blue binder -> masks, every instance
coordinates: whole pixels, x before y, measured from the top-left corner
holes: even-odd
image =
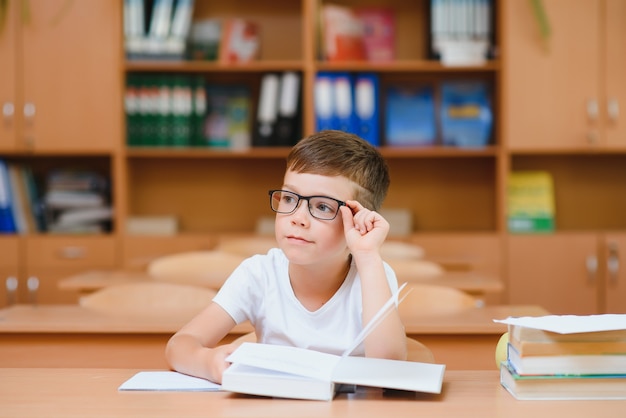
[[[17,233],[14,217],[12,211],[12,206],[11,202],[12,196],[9,176],[7,164],[4,160],[0,160],[0,233]]]
[[[355,76],[354,89],[354,104],[355,126],[355,134],[359,136],[375,146],[380,146],[379,122],[378,99],[379,86],[378,75],[369,73],[362,73]]]
[[[331,73],[323,72],[319,72],[316,76],[314,91],[315,120],[316,124],[316,131],[334,129],[333,118],[334,113],[333,96],[333,76]]]

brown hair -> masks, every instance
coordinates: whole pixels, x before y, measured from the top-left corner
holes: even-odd
[[[295,172],[317,174],[327,176],[343,176],[358,185],[356,189],[354,198],[367,208],[373,210],[379,210],[387,193],[390,182],[388,167],[384,159],[377,149],[366,141],[356,135],[337,130],[326,130],[311,135],[299,141],[292,149],[287,158],[287,169]]]

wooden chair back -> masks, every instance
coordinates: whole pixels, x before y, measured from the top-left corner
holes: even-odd
[[[229,237],[221,238],[217,245],[216,250],[217,250],[245,257],[249,257],[258,254],[266,254],[271,248],[275,248],[278,246],[276,240],[273,236],[245,236],[243,237]]]
[[[109,286],[80,298],[79,304],[88,309],[109,315],[139,318],[164,318],[185,321],[191,319],[203,309],[209,305],[216,293],[216,290],[195,286],[145,281],[147,282],[128,283]]]
[[[456,312],[464,309],[473,308],[480,306],[479,301],[474,297],[458,289],[446,286],[431,284],[408,283],[406,288],[402,293],[407,295],[398,307],[400,316],[403,320],[423,316],[441,315]]]
[[[147,268],[148,275],[157,281],[200,286],[212,289],[218,290],[233,271],[246,257],[228,252],[216,250],[210,251],[193,251],[174,254],[161,257],[150,262]]]

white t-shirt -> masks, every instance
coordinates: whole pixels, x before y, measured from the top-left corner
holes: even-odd
[[[229,277],[213,300],[218,304],[239,324],[249,319],[254,328],[260,343],[295,346],[340,355],[355,339],[362,328],[362,309],[361,282],[354,262],[350,267],[349,271],[342,285],[327,303],[314,312],[307,310],[296,297],[291,286],[288,273],[288,260],[281,249],[273,248],[265,255],[255,255],[243,261]],[[397,279],[391,267],[385,263],[385,269],[391,292],[395,292],[398,288]],[[364,355],[364,348],[362,344],[353,351],[352,355]]]

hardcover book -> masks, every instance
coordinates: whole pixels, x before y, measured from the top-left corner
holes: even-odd
[[[550,232],[554,230],[555,224],[555,204],[553,179],[549,172],[542,171],[517,171],[509,174],[507,192],[507,205],[508,227],[510,232],[522,233],[527,232]]]
[[[372,358],[334,355],[301,348],[253,343],[244,343],[226,359],[233,364],[223,373],[222,390],[255,395],[285,398],[320,400],[332,400],[340,384],[356,385],[430,393],[441,393],[445,365]]]
[[[505,362],[500,369],[500,380],[503,387],[514,397],[519,400],[566,400],[581,399],[594,400],[626,399],[626,375],[589,375],[575,376],[559,375],[537,376],[523,376],[516,373]]]

